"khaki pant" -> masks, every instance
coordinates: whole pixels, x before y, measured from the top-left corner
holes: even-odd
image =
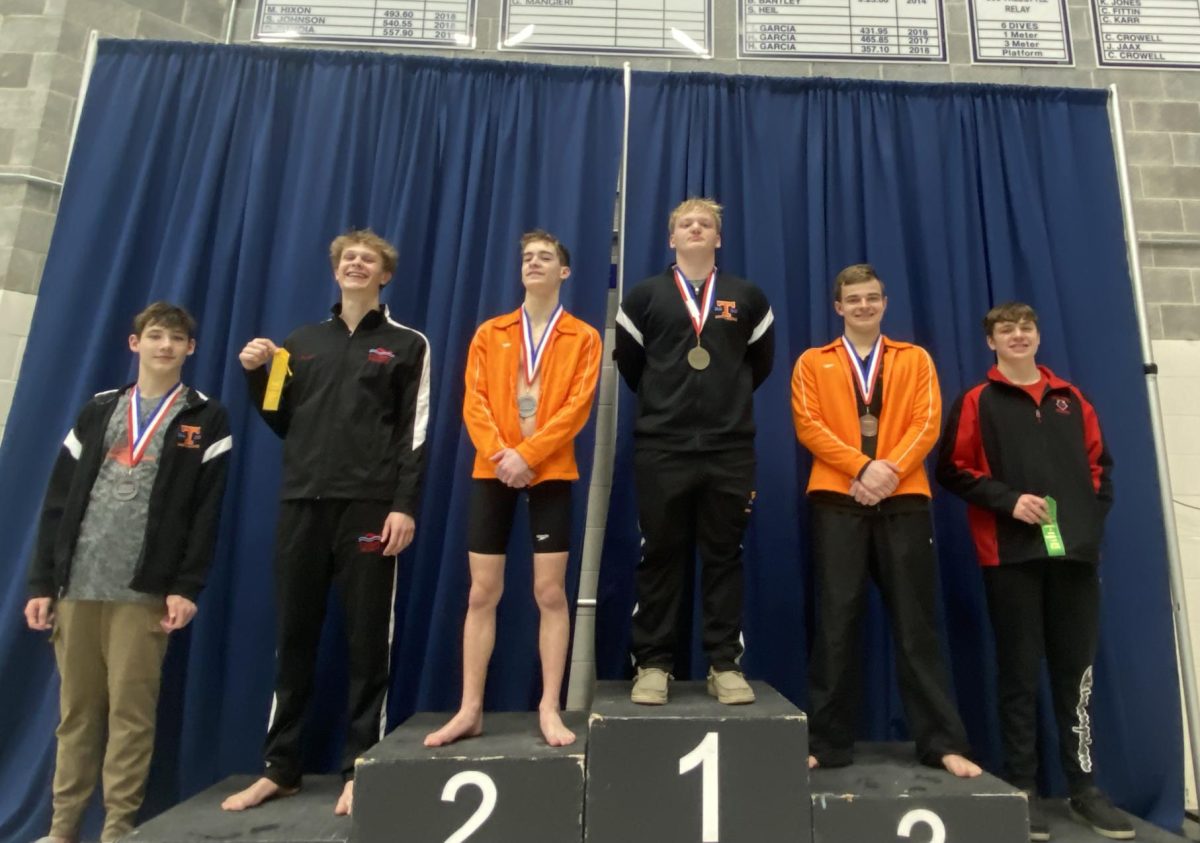
[[[169,638],[159,625],[166,612],[164,605],[69,600],[58,602],[52,640],[61,677],[61,720],[56,732],[58,743],[53,789],[53,815],[51,836],[77,838],[82,817],[102,769],[106,821],[100,840],[113,842],[131,831],[142,801],[152,752],[162,664]]]

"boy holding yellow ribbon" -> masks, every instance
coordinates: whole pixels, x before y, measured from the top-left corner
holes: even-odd
[[[282,497],[276,540],[277,664],[274,697],[265,748],[265,775],[221,804],[225,810],[240,811],[298,791],[301,781],[300,739],[304,712],[311,696],[321,627],[330,586],[336,586],[345,609],[349,648],[350,724],[342,762],[344,788],[334,810],[338,815],[352,812],[354,761],[382,737],[388,680],[397,555],[413,541],[429,415],[430,361],[428,342],[422,334],[391,320],[379,294],[394,273],[398,257],[394,246],[369,230],[353,230],[332,241],[329,259],[342,296],[328,320],[296,329],[280,348],[269,338],[252,338],[239,355],[253,398],[267,424],[284,440]],[[292,370],[280,388],[281,366]],[[264,366],[274,359],[270,378]]]

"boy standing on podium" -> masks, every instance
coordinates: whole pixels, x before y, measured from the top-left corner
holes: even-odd
[[[792,377],[792,406],[797,439],[814,454],[808,490],[819,621],[810,661],[810,767],[838,767],[852,763],[859,694],[860,629],[865,612],[868,576],[879,586],[895,638],[899,690],[920,761],[962,777],[980,776],[981,768],[967,758],[967,735],[951,699],[936,626],[936,561],[933,548],[929,484],[923,461],[936,442],[942,404],[936,374],[930,355],[922,347],[883,336],[880,325],[888,304],[882,282],[870,264],[854,264],[840,271],[833,284],[834,309],[844,322],[843,335],[827,345],[809,349],[797,360]]]
[[[538,715],[543,736],[550,746],[569,746],[577,737],[562,723],[559,702],[569,643],[570,619],[564,584],[570,547],[571,485],[579,477],[573,443],[590,414],[600,368],[601,340],[596,330],[565,311],[559,300],[560,288],[571,273],[568,249],[549,232],[534,229],[521,238],[521,277],[526,296],[520,309],[483,322],[472,340],[467,363],[463,418],[476,451],[468,525],[468,547],[471,585],[463,638],[463,690],[460,710],[444,727],[426,736],[425,746],[440,746],[482,733],[484,684],[495,639],[497,605],[502,592],[507,548],[517,501],[527,497],[533,549],[534,594],[540,613],[539,648],[544,684]]]
[[[352,813],[354,761],[381,738],[385,728],[397,555],[413,540],[429,415],[430,361],[428,342],[421,333],[393,321],[379,298],[397,266],[396,248],[370,230],[352,230],[332,241],[329,256],[341,297],[327,320],[298,328],[283,342],[287,357],[276,357],[277,345],[268,338],[253,338],[240,353],[253,401],[272,430],[284,440],[283,475],[275,561],[277,636],[275,691],[264,750],[265,774],[249,787],[225,799],[221,808],[236,812],[300,790],[302,720],[314,686],[318,646],[330,587],[336,586],[345,610],[350,680],[350,722],[342,760],[343,790],[334,810],[341,815]],[[292,375],[265,407],[269,383],[265,364],[272,359],[272,381],[290,366]]]

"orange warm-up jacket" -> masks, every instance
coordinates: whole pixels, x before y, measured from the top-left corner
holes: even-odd
[[[862,452],[857,399],[852,364],[840,339],[825,346],[806,350],[795,363],[792,379],[792,406],[795,429],[800,442],[812,452],[814,460],[807,491],[829,491],[848,494],[851,483],[871,459]],[[900,483],[893,495],[909,494],[932,495],[923,461],[938,439],[941,414],[941,398],[935,368],[927,351],[915,345],[883,338],[882,401],[876,455],[900,465]]]
[[[477,450],[472,474],[473,478],[494,478],[496,474],[490,457],[504,448],[515,448],[534,472],[533,484],[549,480],[576,480],[579,476],[572,443],[589,418],[599,374],[601,355],[601,338],[594,328],[564,311],[547,342],[539,374],[540,394],[535,419],[536,433],[524,439],[517,407],[517,381],[523,376],[521,310],[487,320],[479,327],[470,345],[467,364],[463,416],[470,437]]]

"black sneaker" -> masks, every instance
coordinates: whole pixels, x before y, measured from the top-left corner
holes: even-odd
[[[1095,832],[1109,839],[1122,840],[1135,839],[1135,832],[1130,822],[1109,800],[1097,787],[1091,786],[1070,797],[1068,803],[1071,815],[1080,822],[1091,827]]]
[[[1024,790],[1028,802],[1029,824],[1029,840],[1034,841],[1050,841],[1049,823],[1044,812],[1041,800],[1035,791]]]

